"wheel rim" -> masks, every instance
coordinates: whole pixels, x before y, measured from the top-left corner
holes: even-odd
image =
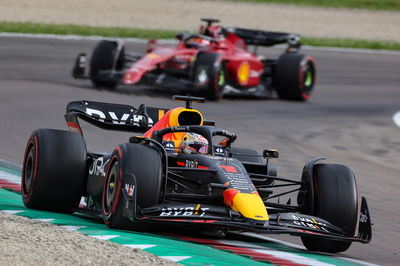
[[[204,68],[200,69],[197,73],[196,78],[196,82],[200,84],[205,84],[208,80],[207,70]]]
[[[35,153],[36,153],[34,145],[32,145],[28,153],[24,168],[24,185],[23,187],[25,194],[28,194],[30,191],[31,190],[34,173],[35,163]]]
[[[305,99],[309,98],[314,86],[314,76],[315,74],[313,64],[308,59],[303,66],[302,72],[303,78],[302,87],[301,94],[302,92],[302,97]]]
[[[118,187],[117,185],[118,179],[119,166],[117,161],[112,167],[111,171],[110,172],[106,187],[106,200],[105,205],[107,212],[111,211],[114,205],[116,198]]]
[[[312,85],[313,81],[313,77],[312,72],[308,66],[305,73],[305,77],[304,84],[306,87],[310,87]]]
[[[218,86],[222,87],[223,86],[225,85],[225,74],[223,70],[221,70],[220,72],[219,70],[218,81]]]

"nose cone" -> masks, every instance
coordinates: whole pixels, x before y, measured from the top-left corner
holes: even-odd
[[[235,211],[241,213],[244,217],[252,219],[261,221],[265,221],[269,220],[269,218],[265,205],[260,197],[257,192],[253,193],[242,193],[235,189],[226,189],[224,195],[225,203],[229,206]]]

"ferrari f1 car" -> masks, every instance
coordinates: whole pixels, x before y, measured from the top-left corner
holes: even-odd
[[[194,94],[202,95],[212,100],[220,99],[225,95],[256,97],[268,97],[275,93],[282,99],[303,101],[309,98],[314,87],[316,73],[314,59],[310,56],[298,53],[301,44],[299,35],[293,34],[236,28],[223,27],[212,24],[220,21],[213,19],[201,19],[208,24],[200,27],[200,34],[194,34],[182,33],[175,35],[179,42],[175,47],[158,44],[156,40],[150,40],[145,55],[127,53],[123,41],[101,40],[93,50],[88,67],[85,53],[78,54],[72,73],[73,77],[90,79],[96,87],[113,88],[119,84],[144,84],[174,90],[189,90]],[[289,44],[286,51],[277,59],[266,59],[256,55],[258,46],[270,46],[283,43]],[[247,49],[247,45],[255,45],[254,53]]]
[[[187,101],[186,108],[181,107],[166,109],[141,106],[137,109],[132,106],[88,101],[75,101],[68,104],[65,117],[70,131],[50,129],[36,129],[27,142],[23,165],[22,180],[22,196],[24,204],[29,208],[60,212],[78,212],[102,219],[111,228],[134,230],[149,230],[155,226],[177,226],[200,230],[218,230],[222,233],[232,231],[248,231],[270,234],[287,234],[300,236],[306,248],[317,251],[334,252],[346,251],[353,241],[368,243],[371,238],[371,222],[366,200],[363,196],[359,205],[355,176],[348,166],[319,162],[324,158],[316,158],[306,162],[299,181],[279,176],[270,160],[278,157],[278,151],[266,148],[260,156],[255,150],[233,146],[236,134],[217,127],[213,121],[205,120],[200,111],[191,108],[191,102],[202,98],[179,96],[175,98]],[[104,129],[144,133],[130,137],[129,142],[119,145],[109,153],[87,151],[78,118]],[[275,199],[297,191],[297,204],[276,202]],[[200,137],[191,142],[186,139],[188,135]],[[274,188],[286,190],[275,194]]]

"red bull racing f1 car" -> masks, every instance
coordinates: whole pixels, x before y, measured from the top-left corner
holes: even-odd
[[[175,99],[187,101],[186,106],[169,109],[148,107],[141,105],[138,109],[133,106],[87,101],[75,101],[68,104],[65,117],[70,131],[47,129],[38,129],[33,132],[27,144],[24,157],[22,179],[22,195],[24,204],[29,208],[60,212],[77,212],[100,218],[111,228],[134,230],[149,230],[155,226],[177,226],[225,232],[234,231],[247,231],[270,234],[287,234],[300,236],[306,248],[313,251],[336,252],[346,251],[353,241],[368,243],[371,238],[371,222],[366,200],[363,196],[360,205],[354,174],[348,166],[319,162],[324,158],[315,158],[305,164],[301,178],[294,180],[277,175],[277,170],[270,161],[278,156],[278,151],[266,148],[260,156],[256,151],[233,146],[236,134],[215,126],[215,122],[205,120],[201,112],[191,107],[192,101],[201,101],[202,98],[178,96]],[[78,118],[104,129],[141,133],[130,137],[128,142],[118,146],[110,153],[87,151]],[[297,204],[275,202],[278,197],[297,192]],[[277,194],[274,189],[285,189]],[[80,204],[83,197],[85,205]]]
[[[303,101],[309,98],[314,87],[316,70],[313,57],[298,53],[301,44],[299,35],[285,33],[225,27],[213,24],[220,21],[213,19],[201,19],[208,24],[200,27],[199,34],[180,33],[176,35],[179,43],[175,46],[160,45],[156,40],[150,40],[145,55],[139,55],[126,52],[123,41],[101,40],[93,50],[88,66],[86,66],[86,54],[82,53],[78,55],[72,73],[74,78],[90,79],[96,87],[113,88],[119,84],[144,84],[174,90],[189,90],[194,94],[200,94],[212,100],[216,100],[228,95],[254,97],[268,97],[275,93],[283,99]],[[256,55],[258,46],[271,46],[284,43],[288,44],[286,51],[276,59],[267,59]],[[249,45],[255,46],[254,53],[248,50]]]

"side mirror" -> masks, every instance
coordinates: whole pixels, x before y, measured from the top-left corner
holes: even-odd
[[[263,157],[266,158],[278,158],[279,156],[279,151],[278,153],[277,149],[265,149],[263,152]]]

